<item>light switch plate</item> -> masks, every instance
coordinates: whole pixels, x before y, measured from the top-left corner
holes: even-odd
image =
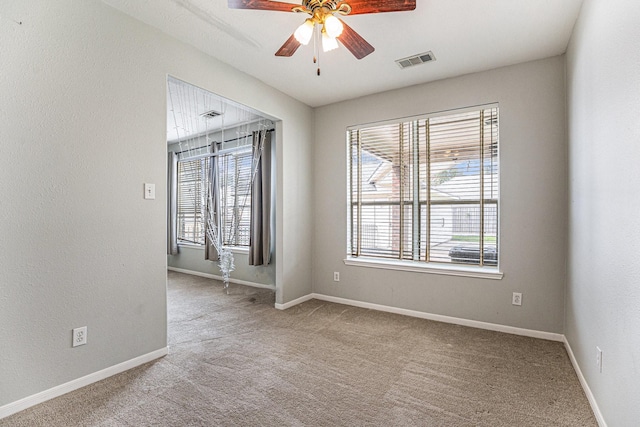
[[[148,199],[151,200],[155,199],[155,184],[149,183],[145,183],[144,186],[144,199]]]

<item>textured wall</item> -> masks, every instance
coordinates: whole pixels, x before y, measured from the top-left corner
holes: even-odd
[[[314,292],[356,300],[431,313],[555,333],[563,332],[566,230],[566,170],[564,57],[547,59],[383,93],[319,108],[316,113],[315,172],[315,196],[316,226],[314,238]],[[384,270],[344,265],[346,250],[347,209],[346,200],[347,178],[345,130],[347,126],[483,104],[498,102],[500,107],[501,204],[500,231],[502,281]],[[510,304],[513,291],[523,292],[523,304],[520,308]],[[337,283],[332,280],[332,271],[341,271],[341,281]]]
[[[584,4],[567,53],[567,72],[569,151],[569,252],[566,319],[566,336],[609,427],[638,425],[640,418],[640,322],[640,223],[638,216],[640,201],[638,186],[640,179],[640,61],[637,54],[640,37],[640,3],[634,0],[587,0]],[[597,345],[603,352],[603,372],[599,372],[595,363]]]
[[[7,150],[0,159],[0,358],[0,406],[166,346],[166,81],[167,73],[281,119],[277,143],[278,185],[278,208],[288,229],[280,229],[278,296],[281,302],[310,293],[310,239],[301,240],[311,231],[311,204],[299,194],[311,193],[310,157],[312,109],[168,36],[126,16],[96,0],[3,2],[0,42],[0,139]],[[88,325],[88,345],[71,349],[71,328]],[[143,200],[143,182],[156,183],[156,201]],[[13,24],[10,19],[24,21],[22,25]]]

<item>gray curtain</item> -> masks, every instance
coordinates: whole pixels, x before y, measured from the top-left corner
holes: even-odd
[[[253,132],[253,157],[255,158],[260,147],[261,140],[264,136],[264,143],[252,185],[251,194],[251,215],[249,261],[249,265],[268,265],[270,261],[271,251],[271,232],[270,228],[271,220],[271,131],[261,131],[259,132]]]
[[[168,222],[167,227],[167,254],[172,255],[178,254],[177,235],[177,178],[178,158],[177,154],[173,152],[169,152],[168,161],[168,172],[167,195],[167,218]]]
[[[218,177],[218,156],[213,156],[209,158],[210,164],[207,189],[207,200],[206,207],[207,209],[205,218],[210,218],[210,213],[212,212],[214,220],[217,225],[217,235],[219,243],[222,241],[220,215],[220,203]],[[205,229],[205,260],[215,261],[219,261],[219,254],[208,236],[209,223],[206,220]],[[215,154],[218,150],[218,145],[215,141],[211,143],[211,152]]]

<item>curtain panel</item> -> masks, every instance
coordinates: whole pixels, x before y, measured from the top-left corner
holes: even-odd
[[[251,215],[249,261],[249,265],[267,265],[270,263],[271,249],[271,232],[270,228],[271,220],[271,131],[261,131],[259,132],[253,132],[253,158],[259,157],[255,174],[253,178],[251,193]]]
[[[178,186],[177,181],[178,157],[175,152],[170,152],[168,156],[168,177],[167,190],[168,188],[167,218],[168,222],[167,227],[167,255],[174,255],[178,254],[177,233],[177,198]]]

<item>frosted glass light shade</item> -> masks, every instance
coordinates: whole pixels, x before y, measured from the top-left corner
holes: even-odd
[[[325,18],[324,25],[324,29],[327,35],[332,38],[336,38],[342,33],[343,29],[343,24],[339,19],[332,15]]]
[[[322,34],[322,43],[323,51],[326,52],[336,49],[339,47],[337,40],[333,37],[329,37],[327,33],[323,31]]]
[[[307,45],[311,39],[315,24],[308,18],[303,24],[298,27],[294,33],[295,38],[300,44]]]

